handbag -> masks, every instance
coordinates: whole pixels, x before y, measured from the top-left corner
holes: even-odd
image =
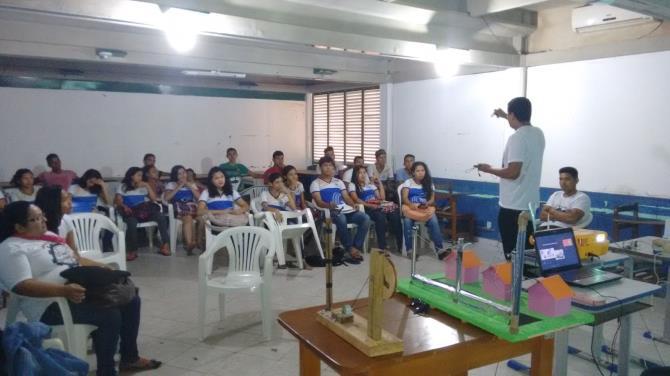
[[[77,266],[79,267],[70,268],[60,273],[63,278],[67,279],[69,283],[76,283],[87,289],[85,302],[105,308],[121,307],[129,303],[137,294],[138,289],[130,278],[130,272],[115,270],[97,266]]]
[[[145,222],[151,219],[154,214],[160,212],[160,206],[154,203],[148,201],[139,204],[131,208],[132,216],[136,218],[140,222]]]
[[[402,206],[402,211],[404,216],[411,219],[415,221],[423,222],[427,222],[435,213],[435,207],[430,206],[423,208],[417,208],[415,209],[408,205],[404,204]]]

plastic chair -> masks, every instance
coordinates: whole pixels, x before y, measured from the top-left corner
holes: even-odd
[[[316,204],[315,200],[311,200],[313,201],[307,205],[312,208],[313,208],[322,212],[325,219],[326,218],[330,218],[330,208],[324,208],[320,207]],[[335,243],[336,235],[337,228],[335,223],[331,221],[331,229],[332,233],[331,240],[331,247],[334,247]],[[367,236],[363,245],[364,250],[360,250],[367,253],[369,246],[369,236]],[[357,229],[357,225],[353,223],[347,223],[347,230]],[[364,212],[364,206],[359,204],[358,207],[359,211]]]
[[[150,250],[153,250],[154,247],[153,242],[153,231],[158,229],[158,224],[154,221],[149,221],[145,222],[137,222],[137,229],[145,228]],[[125,232],[126,228],[126,224],[120,214],[116,216],[116,223],[119,229]],[[175,241],[171,240],[170,243],[171,244]]]
[[[404,236],[405,236],[404,227],[404,220],[403,222],[404,215],[402,211],[402,189],[404,188],[401,184],[397,189],[398,200],[401,222],[401,229],[403,238],[402,247],[401,251],[403,256],[408,256],[408,253],[406,247]],[[425,243],[429,244],[431,241],[426,238],[425,235],[421,235],[421,233],[425,234],[427,230],[424,222],[415,221],[415,223],[419,228],[418,234],[420,239]],[[418,256],[418,250],[416,250],[417,254]]]
[[[286,251],[288,243],[290,240],[296,253],[298,265],[300,269],[304,269],[302,250],[304,244],[303,237],[307,231],[311,230],[322,258],[325,258],[318,235],[314,219],[310,209],[306,209],[302,211],[281,211],[282,221],[277,221],[272,212],[265,212],[265,214],[263,222],[275,237],[276,250],[277,258],[279,265],[285,265]],[[298,223],[288,223],[290,219],[296,220]],[[305,222],[302,221],[305,217]]]
[[[111,220],[102,214],[94,213],[81,213],[68,215],[65,220],[70,222],[74,230],[75,238],[75,242],[80,255],[107,264],[116,264],[119,270],[126,270],[126,254],[125,233],[118,228]],[[114,252],[102,253],[101,236],[102,230],[110,231],[114,236],[113,247],[114,245]]]
[[[259,185],[261,186],[255,186],[249,187],[240,192],[240,196],[242,197],[249,196],[250,198],[250,202],[253,201],[261,196],[262,192],[267,190],[269,188],[268,187],[264,185]]]
[[[259,227],[242,226],[227,229],[216,236],[208,246],[206,252],[199,256],[198,276],[199,280],[198,291],[199,297],[198,326],[200,339],[205,340],[205,321],[208,293],[219,293],[219,307],[220,319],[224,320],[224,311],[225,293],[234,290],[248,290],[252,292],[259,290],[262,309],[262,324],[264,337],[269,340],[271,335],[273,321],[271,304],[272,264],[275,252],[275,245],[274,238],[269,230]],[[227,274],[223,276],[211,276],[214,255],[225,246],[229,256],[229,265]]]
[[[250,200],[250,210],[252,214],[252,220],[249,222],[256,226],[261,226],[263,221],[265,217],[265,213],[262,209],[261,201],[261,197],[259,196]]]
[[[67,300],[61,297],[55,298],[37,298],[29,297],[13,293],[10,293],[10,297],[7,309],[6,322],[6,326],[10,325],[17,321],[18,314],[21,310],[20,305],[21,301],[31,300],[49,303],[57,303],[60,310],[63,321],[63,325],[52,326],[53,330],[52,335],[61,339],[64,343],[66,351],[79,358],[85,360],[87,359],[88,338],[92,332],[96,330],[97,326],[86,324],[74,324]]]

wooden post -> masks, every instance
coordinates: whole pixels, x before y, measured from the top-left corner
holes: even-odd
[[[369,279],[369,291],[368,318],[367,333],[370,338],[374,340],[380,340],[382,336],[382,329],[381,324],[383,316],[383,287],[384,279],[383,272],[384,253],[376,249],[372,249],[371,253]]]
[[[326,217],[324,226],[326,247],[325,248],[326,279],[326,302],[325,311],[331,311],[332,307],[332,296],[333,298],[332,289],[332,256],[333,258],[331,240],[332,234],[332,220],[330,217]]]

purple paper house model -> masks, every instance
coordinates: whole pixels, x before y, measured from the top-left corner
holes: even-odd
[[[479,268],[482,263],[475,252],[472,250],[463,250],[462,275],[462,279],[463,283],[469,283],[478,282],[479,278]],[[445,275],[447,279],[456,280],[456,270],[457,256],[456,252],[452,252],[445,260]]]
[[[528,289],[528,306],[529,310],[548,316],[556,317],[564,315],[569,313],[574,292],[563,280],[558,274],[553,276],[544,278],[539,278],[535,284]]]
[[[512,265],[511,263],[503,263],[492,265],[483,272],[483,290],[494,297],[495,299],[507,301],[511,300]]]

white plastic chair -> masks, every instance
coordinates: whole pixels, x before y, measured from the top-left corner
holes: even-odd
[[[307,205],[312,208],[313,208],[322,212],[324,218],[330,218],[330,208],[324,208],[320,207],[316,204],[315,200],[311,200],[313,201]],[[331,247],[334,247],[335,243],[336,235],[337,228],[335,223],[331,221],[331,229],[332,233],[331,240]],[[362,252],[367,252],[369,245],[368,246],[369,241],[369,237],[367,235],[364,243]],[[347,230],[357,229],[357,225],[353,223],[347,223]],[[359,204],[358,206],[358,210],[364,213],[364,206]]]
[[[268,188],[267,186],[263,185],[258,185],[260,186],[255,186],[249,187],[240,192],[239,193],[241,197],[244,197],[248,195],[250,197],[250,201],[253,201],[261,196],[262,192],[267,190]]]
[[[137,229],[145,228],[148,241],[150,250],[153,250],[154,247],[153,242],[153,231],[158,229],[158,224],[154,221],[149,221],[145,222],[137,222]],[[126,232],[126,224],[120,213],[116,217],[116,223],[119,229]],[[172,246],[173,240],[170,240],[171,248]]]
[[[20,306],[21,301],[31,300],[42,301],[48,303],[57,303],[60,310],[63,321],[63,325],[52,326],[53,331],[52,336],[58,337],[63,341],[66,351],[75,356],[83,360],[87,360],[88,338],[92,332],[96,330],[97,326],[86,324],[74,324],[72,316],[67,300],[61,297],[55,298],[37,298],[29,297],[13,293],[10,293],[10,297],[8,302],[6,320],[6,327],[17,321],[18,313],[21,311]]]
[[[263,221],[275,237],[276,250],[277,258],[279,265],[285,265],[286,261],[286,251],[288,242],[290,240],[296,253],[298,265],[300,269],[304,269],[302,250],[304,244],[303,237],[307,231],[311,230],[321,257],[325,258],[318,235],[314,219],[310,209],[306,209],[302,211],[281,211],[282,221],[277,221],[272,212],[266,212]],[[298,223],[288,223],[288,219],[294,219]],[[305,222],[302,221],[305,217]]]
[[[262,209],[261,197],[259,196],[250,200],[250,210],[252,214],[252,220],[249,222],[256,226],[261,226],[265,217],[264,213],[265,213]]]
[[[174,210],[174,204],[167,202],[163,203],[168,207],[168,219],[170,242],[170,248],[172,256],[176,256],[176,248],[178,241],[182,236],[182,232],[183,224],[180,218],[175,217]],[[194,232],[193,230],[194,237],[196,233],[195,229],[197,225],[196,224],[196,218],[193,221]]]
[[[402,256],[408,256],[408,254],[404,237],[405,236],[404,225],[404,216],[402,210],[402,190],[404,188],[401,184],[397,189],[399,208],[401,223],[401,230],[403,239],[402,246]],[[419,226],[419,232],[418,230],[419,239],[424,241],[424,243],[429,244],[432,242],[425,237],[427,230],[424,222],[415,221],[415,224]],[[424,235],[420,235],[423,233]],[[416,251],[418,252],[418,248]]]
[[[119,270],[126,270],[126,254],[125,233],[118,228],[111,220],[102,214],[94,213],[82,213],[78,214],[71,214],[64,218],[74,227],[75,242],[80,255],[106,264],[115,264]],[[102,252],[101,236],[102,230],[110,231],[114,237],[113,244],[114,248],[114,252]]]
[[[272,283],[272,264],[275,252],[275,245],[274,238],[270,232],[264,228],[249,226],[243,226],[226,229],[216,236],[204,254],[200,255],[198,273],[199,280],[198,291],[199,297],[198,326],[200,339],[205,340],[205,322],[208,292],[219,294],[219,306],[220,320],[224,319],[224,311],[225,293],[234,290],[248,290],[252,293],[259,290],[262,309],[262,320],[263,334],[266,339],[271,339],[272,323],[271,291]],[[227,274],[223,276],[211,276],[214,255],[225,246],[229,256],[229,265]],[[261,265],[264,271],[261,275]]]

